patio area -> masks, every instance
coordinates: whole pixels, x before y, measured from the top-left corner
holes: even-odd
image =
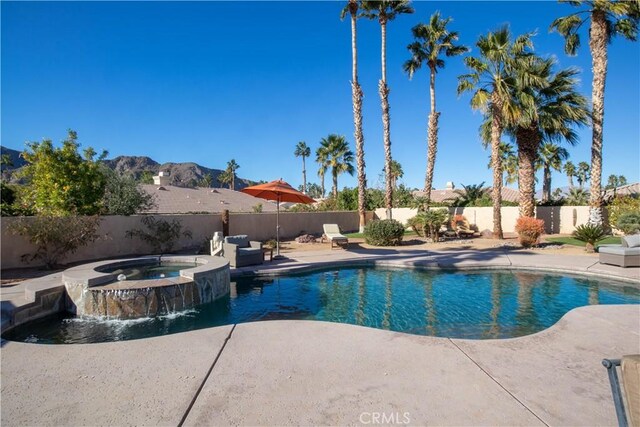
[[[342,324],[307,321],[273,321],[238,324],[140,340],[82,345],[42,345],[2,341],[2,423],[8,425],[133,424],[188,425],[353,425],[379,422],[418,425],[615,425],[616,419],[606,372],[600,360],[637,352],[640,347],[640,305],[608,306],[584,306],[568,313],[552,327],[534,335],[504,340],[465,340],[412,335]],[[498,248],[472,249],[456,248],[428,251],[411,247],[396,249],[364,249],[355,244],[350,250],[310,250],[286,252],[287,259],[236,270],[233,274],[274,274],[283,270],[316,268],[321,265],[366,264],[465,269],[490,268],[572,272],[620,279],[640,285],[640,269],[600,265],[594,256],[564,255]],[[24,282],[9,289],[17,295]]]

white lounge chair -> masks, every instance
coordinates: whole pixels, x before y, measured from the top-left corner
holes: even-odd
[[[348,246],[348,238],[341,234],[338,224],[323,224],[323,228],[324,232],[323,239],[324,241],[324,238],[328,239],[331,244],[331,249],[333,249],[333,245],[334,241],[339,247],[342,243]]]

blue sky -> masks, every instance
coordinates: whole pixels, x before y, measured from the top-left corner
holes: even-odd
[[[301,183],[301,160],[292,156],[297,141],[305,141],[315,151],[321,138],[331,133],[343,134],[353,146],[353,122],[350,85],[351,61],[349,20],[339,21],[340,2],[1,2],[1,85],[1,144],[21,151],[26,141],[50,138],[60,142],[70,127],[78,132],[81,144],[109,151],[111,158],[120,155],[146,155],[162,163],[192,161],[208,167],[223,169],[232,157],[240,166],[237,175],[255,180],[283,178],[295,186]],[[561,35],[547,33],[550,21],[571,11],[572,7],[554,2],[414,1],[415,14],[401,16],[389,24],[387,44],[388,83],[390,88],[392,154],[406,172],[402,183],[422,189],[426,162],[426,120],[428,112],[428,75],[423,69],[410,81],[402,70],[411,38],[410,28],[437,10],[454,19],[449,28],[460,32],[460,42],[472,48],[479,35],[508,23],[515,34],[536,30],[535,51],[541,55],[556,55],[560,67],[575,66],[582,70],[580,90],[590,99],[592,74],[586,31],[577,57],[565,56]],[[640,45],[618,38],[610,47],[606,93],[603,180],[610,174],[624,174],[630,182],[640,180]],[[466,184],[491,183],[491,172],[486,168],[489,153],[482,148],[477,132],[482,116],[469,108],[469,95],[456,96],[457,76],[466,72],[461,58],[449,58],[436,81],[438,108],[441,113],[438,154],[433,185],[441,189],[447,180]],[[377,84],[380,74],[380,29],[376,21],[358,21],[359,77],[365,95],[363,108],[366,161],[369,186],[378,184],[383,166],[382,124]],[[591,129],[579,130],[580,145],[569,148],[572,162],[590,161]],[[314,161],[308,161],[308,181],[319,182]],[[357,178],[342,175],[339,186],[355,186]],[[566,177],[556,172],[553,187],[566,185]]]

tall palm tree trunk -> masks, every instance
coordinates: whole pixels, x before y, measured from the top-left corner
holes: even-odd
[[[382,77],[379,83],[379,93],[381,98],[383,129],[383,136],[385,156],[385,171],[386,177],[385,192],[386,219],[392,219],[393,190],[391,176],[391,163],[392,159],[391,152],[390,127],[390,121],[388,95],[390,91],[386,83],[386,22],[381,20],[381,53]]]
[[[359,232],[364,232],[366,218],[365,217],[366,176],[364,154],[364,141],[362,127],[362,101],[363,93],[358,81],[357,68],[357,13],[358,5],[356,0],[350,0],[349,5],[351,17],[351,32],[352,36],[351,40],[352,48],[352,79],[351,83],[352,89],[352,97],[354,121],[354,137],[356,145],[356,154],[358,185],[358,204],[359,226]]]
[[[306,194],[307,194],[306,175],[306,171],[305,156],[302,156],[303,165],[303,169],[302,174],[303,172],[303,193]]]
[[[549,165],[544,165],[543,172],[543,181],[542,202],[548,202],[551,198],[551,170]]]
[[[322,173],[320,174],[321,182],[321,193],[323,199],[325,195],[325,179],[324,173]]]
[[[335,168],[333,168],[332,173],[333,184],[332,191],[333,196],[335,200],[337,200],[338,192],[338,176],[337,169]]]
[[[520,127],[516,130],[516,141],[518,148],[518,169],[519,213],[521,217],[533,217],[535,212],[535,162],[539,145],[539,137],[536,125],[528,128]]]
[[[574,186],[573,179],[573,176],[571,175],[567,175],[569,187],[571,190]]]
[[[430,92],[431,110],[428,118],[427,155],[427,165],[424,190],[426,199],[430,200],[431,191],[433,184],[433,178],[437,148],[438,126],[438,121],[440,113],[436,111],[435,88],[435,67],[430,67]]]
[[[589,223],[602,225],[603,221],[601,186],[603,131],[604,107],[604,96],[607,67],[607,47],[608,35],[605,11],[595,9],[592,14],[589,43],[592,57],[593,80],[592,85],[592,116],[593,128],[591,154],[591,180],[590,203]]]
[[[502,185],[503,175],[500,152],[500,141],[503,127],[502,122],[502,113],[501,115],[502,104],[494,92],[492,103],[492,107],[491,144],[491,157],[493,173],[493,187],[492,191],[493,207],[493,237],[496,239],[504,239],[501,223]]]

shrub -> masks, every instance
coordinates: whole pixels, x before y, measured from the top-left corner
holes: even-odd
[[[628,195],[624,196],[617,196],[613,201],[608,207],[608,214],[609,224],[613,225],[617,225],[618,221],[623,214],[630,213],[635,213],[640,212],[640,198]]]
[[[37,248],[35,253],[22,255],[22,260],[27,263],[37,259],[41,260],[48,269],[54,268],[66,255],[74,253],[79,248],[85,246],[99,238],[97,231],[101,218],[97,216],[85,216],[69,215],[67,216],[46,216],[24,217],[19,218],[11,226],[12,233],[26,237]]]
[[[106,178],[105,193],[103,199],[103,206],[104,212],[108,215],[120,215],[129,216],[139,212],[148,211],[156,206],[155,197],[141,188],[133,178],[120,175],[114,171],[106,170],[105,173]]]
[[[392,219],[388,220],[376,220],[371,222],[365,226],[364,235],[366,243],[376,246],[393,246],[401,244],[404,233],[404,226],[399,222]]]
[[[586,244],[585,250],[590,253],[594,252],[595,244],[606,236],[604,229],[600,226],[587,223],[576,227],[576,228],[572,234],[575,239],[585,242]]]
[[[407,222],[407,226],[411,227],[412,229],[418,236],[423,237],[424,235],[424,230],[425,222],[424,213],[419,213],[419,214],[415,216],[408,219]]]
[[[449,216],[448,209],[432,209],[427,211],[423,214],[424,218],[424,228],[429,230],[430,238],[435,242],[439,241],[439,231],[442,226],[448,221]]]
[[[156,218],[152,216],[147,216],[142,218],[142,223],[147,227],[148,231],[137,229],[127,231],[125,235],[129,238],[137,237],[149,244],[151,246],[154,253],[169,253],[181,235],[188,238],[192,238],[192,234],[190,230],[182,231],[182,226],[181,222],[175,219],[168,221]]]
[[[526,248],[530,247],[536,244],[539,238],[544,232],[544,222],[543,220],[530,217],[521,217],[517,219],[515,229],[518,232],[521,245]]]
[[[618,221],[617,219],[616,227],[620,230],[626,235],[640,233],[640,212],[626,212],[619,216]]]

